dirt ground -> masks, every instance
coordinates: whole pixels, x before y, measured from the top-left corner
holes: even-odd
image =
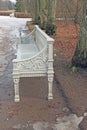
[[[57,55],[55,58],[54,64],[55,74],[54,80],[60,85],[58,86],[57,84],[59,90],[62,95],[67,106],[72,113],[76,113],[79,116],[83,115],[83,113],[87,111],[87,77],[87,69],[75,68],[76,69],[70,68],[70,66],[71,60],[74,53],[75,48],[77,43],[77,38],[79,30],[79,25],[73,26],[75,25],[71,22],[66,23],[62,22],[57,22],[57,35],[55,36],[54,53],[58,54]],[[80,125],[81,130],[86,130],[87,128],[87,118],[85,118],[83,122]]]
[[[48,86],[46,77],[42,78],[22,78],[20,81],[20,90],[21,100],[18,104],[13,102],[14,98],[14,93],[12,77],[12,61],[15,57],[14,51],[10,49],[15,43],[10,38],[5,35],[2,39],[4,44],[0,44],[0,49],[3,51],[0,51],[1,56],[0,68],[0,130],[20,130],[20,128],[16,128],[15,125],[22,124],[22,128],[21,130],[27,130],[27,128],[23,129],[23,125],[26,126],[28,122],[29,123],[33,123],[37,121],[43,121],[53,123],[55,123],[57,117],[62,117],[71,113],[77,114],[79,116],[83,116],[84,112],[86,112],[87,110],[87,70],[81,69],[76,69],[73,71],[74,70],[70,68],[70,62],[74,52],[76,46],[77,40],[77,31],[79,28],[78,24],[76,29],[72,22],[68,22],[68,24],[64,22],[58,22],[57,25],[58,25],[57,32],[55,36],[52,36],[55,38],[54,49],[54,69],[55,73],[54,77],[53,90],[54,99],[52,101],[48,101],[47,98],[47,92]],[[85,117],[83,121],[80,125],[81,130],[87,130],[87,118]],[[4,61],[2,63],[2,59],[7,59]]]

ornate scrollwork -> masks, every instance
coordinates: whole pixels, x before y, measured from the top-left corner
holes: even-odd
[[[23,70],[33,71],[38,70],[42,70],[47,68],[47,60],[48,62],[47,57],[48,59],[47,52],[47,48],[45,48],[44,51],[37,56],[28,60],[17,62],[15,65],[15,69],[18,69],[19,71],[25,69]]]

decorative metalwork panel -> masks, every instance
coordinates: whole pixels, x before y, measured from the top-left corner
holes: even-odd
[[[35,71],[40,70],[47,69],[48,60],[47,51],[47,47],[38,55],[37,55],[33,58],[21,61],[20,61],[16,63],[14,63],[14,69],[18,69],[20,71],[22,70],[27,71],[25,70],[31,71]]]

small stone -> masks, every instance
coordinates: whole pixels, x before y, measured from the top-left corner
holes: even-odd
[[[55,57],[58,55],[54,54]]]
[[[30,121],[26,121],[28,122],[29,125],[30,123]]]
[[[85,112],[84,115],[85,118],[87,116],[87,112]]]
[[[77,69],[74,65],[72,68],[72,72],[76,72],[77,70]]]
[[[8,118],[7,119],[8,121]]]
[[[69,110],[67,107],[64,107],[62,111],[66,113],[70,111]]]
[[[60,117],[62,114],[63,113],[60,112],[56,113],[56,117]]]

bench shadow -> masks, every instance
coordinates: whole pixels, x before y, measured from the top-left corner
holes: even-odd
[[[43,99],[47,99],[48,89],[48,82],[46,77],[36,77],[32,78],[28,77],[30,78],[20,78],[19,88],[21,101],[23,98],[32,98]]]

